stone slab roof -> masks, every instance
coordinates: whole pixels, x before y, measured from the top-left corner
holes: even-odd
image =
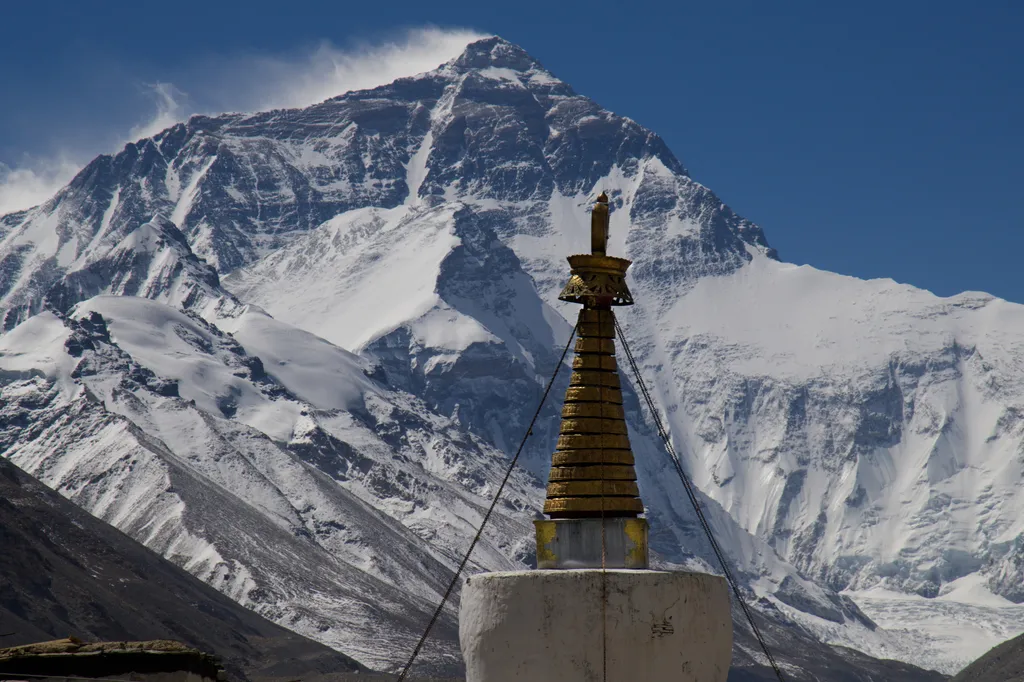
[[[176,641],[168,640],[99,642],[87,643],[72,637],[0,649],[0,675],[22,674],[62,676],[103,677],[131,672],[143,674],[182,671],[193,672],[210,679],[223,679],[223,670],[215,657]]]

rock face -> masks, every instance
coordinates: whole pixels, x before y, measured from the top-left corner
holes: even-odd
[[[987,594],[1021,602],[1021,471],[1024,308],[975,293],[945,299],[889,281],[862,281],[780,262],[759,227],[738,216],[691,176],[656,134],[578,94],[515,45],[490,37],[434,71],[297,110],[194,118],[93,162],[46,204],[0,219],[0,308],[7,333],[0,339],[1,411],[6,424],[2,453],[72,499],[256,610],[374,665],[394,665],[401,656],[376,644],[383,631],[408,644],[471,535],[508,455],[514,452],[570,331],[575,311],[556,300],[567,273],[564,255],[587,250],[589,205],[602,190],[612,198],[610,253],[633,259],[629,283],[638,304],[619,316],[660,410],[744,583],[781,625],[798,624],[818,638],[953,671],[978,652],[891,638],[839,592],[882,588],[931,599],[957,593],[955,581],[975,580]],[[635,391],[625,389],[626,409],[655,551],[668,563],[708,566],[709,552]],[[556,398],[541,413],[506,504],[475,561],[490,570],[518,569],[531,561],[528,525],[558,423]],[[452,614],[440,639],[453,644]]]
[[[270,679],[287,673],[313,677],[326,672],[359,671],[361,667],[352,659],[297,635],[258,616],[51,491],[7,461],[0,459],[0,530],[4,550],[0,554],[0,623],[4,645],[10,647],[69,634],[89,640],[179,639],[221,658],[233,678]]]

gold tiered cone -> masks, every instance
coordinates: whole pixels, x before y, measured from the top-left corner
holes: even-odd
[[[631,261],[606,255],[609,226],[608,197],[602,193],[594,207],[591,220],[591,254],[569,256],[571,276],[559,299],[584,305],[579,314],[573,371],[563,407],[560,435],[553,457],[544,510],[549,519],[537,521],[538,568],[587,568],[600,567],[647,568],[647,520],[638,517],[645,510],[640,499],[624,414],[615,350],[616,327],[612,307],[634,303],[625,281],[625,273]]]
[[[619,377],[614,352],[615,325],[611,309],[585,308],[580,312],[573,370],[562,411],[562,422],[556,451],[553,456],[544,512],[552,518],[635,517],[644,511],[639,497],[633,458],[624,417]]]

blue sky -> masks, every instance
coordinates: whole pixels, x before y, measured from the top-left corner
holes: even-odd
[[[113,151],[128,138],[187,114],[309,101],[382,78],[431,67],[469,32],[501,35],[519,44],[578,91],[660,133],[695,178],[715,190],[727,204],[762,226],[783,259],[862,277],[890,277],[946,295],[976,289],[1024,303],[1024,278],[1018,276],[1024,243],[1024,2],[992,0],[975,3],[931,2],[628,2],[367,2],[246,2],[47,1],[4,3],[0,63],[0,200],[41,194],[97,153]]]

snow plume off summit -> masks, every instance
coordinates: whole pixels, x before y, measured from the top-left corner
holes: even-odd
[[[620,318],[676,444],[746,588],[751,591],[796,680],[821,671],[868,670],[887,680],[939,679],[924,671],[829,644],[952,672],[1006,636],[1024,630],[1021,479],[1024,436],[1024,307],[973,293],[944,299],[888,280],[864,281],[780,262],[759,227],[737,215],[690,175],[656,134],[578,94],[517,46],[487,37],[433,71],[299,109],[194,118],[95,160],[43,205],[0,218],[0,401],[3,454],[70,499],[259,613],[377,668],[394,667],[411,647],[473,532],[569,334],[572,309],[556,300],[566,271],[562,256],[588,250],[588,208],[602,190],[610,196],[612,251],[634,261],[628,282],[639,303]],[[666,565],[710,565],[710,554],[634,391],[626,385],[623,395],[654,551]],[[556,437],[558,414],[552,401],[474,559],[475,569],[512,569],[531,564],[531,520],[543,500],[541,479]],[[457,667],[454,611],[447,611],[427,660],[438,671]],[[734,667],[756,666],[749,637],[738,628]]]

